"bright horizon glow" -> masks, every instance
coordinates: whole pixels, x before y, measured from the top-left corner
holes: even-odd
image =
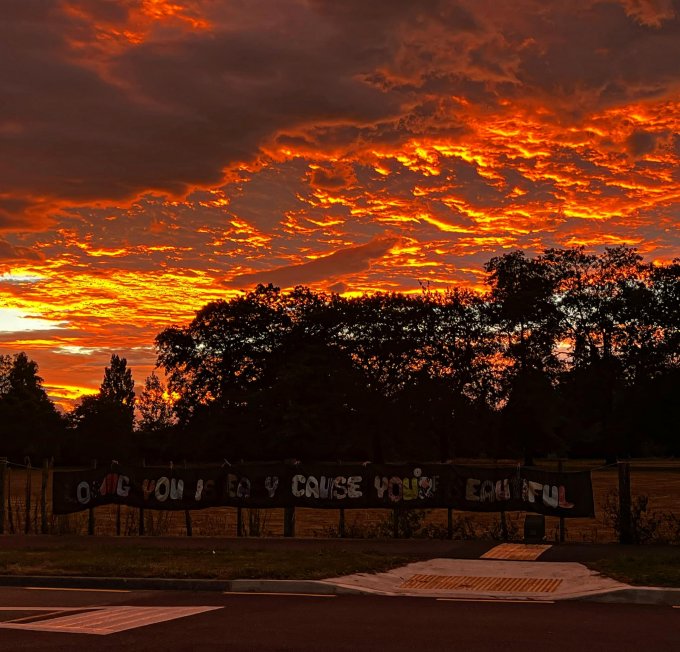
[[[48,320],[23,312],[22,310],[10,308],[0,308],[0,332],[11,333],[20,333],[36,331],[53,330],[63,329],[65,326],[63,322],[55,322]]]

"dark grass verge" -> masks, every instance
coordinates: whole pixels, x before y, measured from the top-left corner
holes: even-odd
[[[60,548],[21,550],[0,550],[0,575],[78,576],[139,578],[210,579],[228,580],[237,579],[319,579],[361,572],[380,572],[426,558],[425,556],[382,553],[373,551],[316,550],[248,550],[244,551],[200,549],[126,548],[100,547],[93,550],[75,550]]]
[[[620,581],[639,586],[656,586],[680,588],[680,547],[640,546],[626,548],[625,552],[611,554],[606,558],[593,561],[584,561],[585,565],[594,570]]]

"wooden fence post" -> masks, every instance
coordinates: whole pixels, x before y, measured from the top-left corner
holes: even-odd
[[[501,510],[500,515],[500,519],[501,537],[503,541],[508,541],[509,536],[508,533],[506,514],[505,510]]]
[[[0,534],[5,534],[5,489],[6,481],[7,459],[6,457],[0,457]]]
[[[340,538],[345,538],[346,534],[345,525],[345,512],[344,508],[340,508],[339,513],[339,534]]]
[[[236,531],[237,537],[244,537],[243,518],[243,510],[241,506],[236,507]]]
[[[50,461],[46,458],[43,462],[41,484],[41,502],[40,506],[41,512],[41,534],[46,535],[48,532],[47,509],[47,489],[49,478]]]
[[[8,465],[7,470],[7,511],[9,530],[10,534],[15,534],[15,527],[11,497],[12,491],[12,467]]]
[[[628,544],[633,543],[632,521],[631,508],[631,491],[630,468],[630,462],[619,462],[618,467],[619,500],[619,542],[622,544]]]
[[[25,502],[25,512],[24,533],[27,534],[30,532],[31,518],[31,509],[32,487],[32,468],[30,458],[25,457],[26,469]]]
[[[284,537],[295,537],[295,507],[284,507]]]
[[[192,520],[191,512],[187,509],[184,513],[185,513],[185,519],[186,533],[188,537],[192,537],[193,533]],[[187,464],[184,460],[184,468],[187,469]]]
[[[95,530],[95,517],[94,508],[90,508],[88,511],[88,535],[93,537]],[[97,468],[97,459],[92,460],[92,468],[95,469]]]
[[[143,507],[139,507],[139,512],[138,535],[140,536],[145,536],[145,511]],[[142,460],[141,466],[145,468],[145,460]]]
[[[565,519],[562,515],[559,518],[559,543],[565,543],[566,533],[565,523]],[[558,461],[558,467],[557,469],[559,473],[562,473],[564,469],[564,460],[560,458]]]

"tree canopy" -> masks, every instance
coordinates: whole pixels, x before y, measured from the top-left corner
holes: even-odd
[[[6,355],[0,356],[0,449],[4,456],[22,459],[26,456],[34,458],[47,457],[57,454],[63,442],[65,427],[64,421],[49,398],[43,386],[43,380],[38,374],[38,365],[23,352],[12,356]]]
[[[83,458],[86,452],[92,458],[108,461],[115,459],[126,459],[136,454],[136,443],[133,437],[135,402],[134,383],[131,370],[127,368],[127,360],[113,353],[109,364],[104,371],[104,377],[98,393],[84,397],[71,414],[72,435],[71,439],[72,449],[69,454]]]
[[[442,460],[463,456],[514,457],[530,462],[535,455],[607,456],[679,454],[680,330],[680,260],[665,264],[646,263],[634,248],[619,246],[595,254],[582,248],[550,249],[532,257],[518,250],[491,259],[485,266],[488,290],[484,295],[457,288],[444,292],[390,293],[344,296],[298,287],[288,293],[263,284],[230,300],[217,300],[202,307],[190,323],[165,329],[156,337],[158,375],[151,374],[138,397],[126,359],[113,354],[98,394],[84,398],[69,416],[71,438],[64,457],[144,457],[169,460],[244,459]],[[35,364],[23,356],[0,356],[0,409],[13,416],[1,421],[7,451],[38,451],[44,445],[27,434],[25,443],[16,444],[38,416],[51,424],[44,432],[58,432],[60,419],[42,388]],[[26,420],[6,435],[8,421]]]

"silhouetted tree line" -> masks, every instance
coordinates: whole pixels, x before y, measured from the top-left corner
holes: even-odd
[[[13,456],[55,454],[62,461],[145,458],[149,461],[300,459],[397,461],[407,459],[431,460],[478,456],[532,458],[539,455],[615,457],[680,454],[680,260],[664,265],[645,263],[635,249],[619,246],[594,255],[581,248],[551,249],[532,259],[519,250],[491,259],[485,266],[489,290],[484,296],[464,289],[406,295],[397,293],[344,297],[299,287],[288,293],[262,284],[242,297],[206,304],[188,326],[167,328],[157,336],[158,367],[164,372],[168,387],[153,373],[135,400],[134,383],[125,360],[113,355],[98,394],[85,398],[69,415],[59,416],[42,389],[36,366],[23,355],[2,358],[0,386],[0,451]]]

